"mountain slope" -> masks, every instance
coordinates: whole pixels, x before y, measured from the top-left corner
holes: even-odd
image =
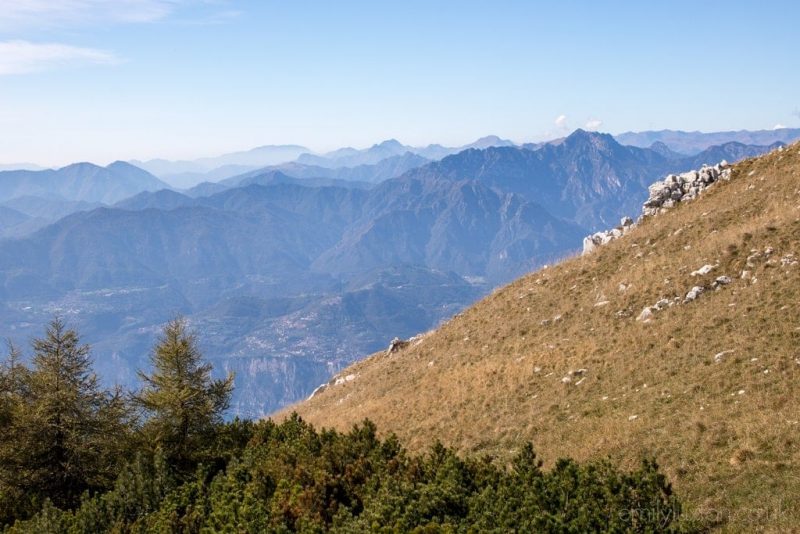
[[[689,502],[689,512],[705,523],[748,532],[766,524],[774,531],[795,529],[800,512],[785,502],[787,496],[800,494],[800,400],[800,143],[784,149],[735,165],[730,182],[720,182],[697,199],[640,223],[630,233],[587,256],[573,258],[515,281],[403,350],[387,356],[381,352],[343,371],[339,376],[353,376],[291,408],[314,424],[345,429],[367,417],[417,450],[437,439],[462,450],[509,457],[525,440],[531,440],[545,459],[567,454],[583,459],[607,457],[629,465],[642,455],[654,455]],[[708,290],[693,302],[681,301],[694,286],[710,286],[719,275],[732,280],[717,291]],[[677,301],[646,322],[636,320],[641,310],[664,298]],[[691,274],[705,265],[713,266],[708,274]]]
[[[0,205],[0,238],[5,237],[14,236],[21,226],[23,226],[31,220],[30,216],[17,210]]]
[[[629,212],[645,199],[647,185],[675,165],[655,151],[619,145],[610,135],[579,130],[557,143],[546,144],[535,150],[521,149],[513,147],[493,147],[482,150],[467,150],[407,173],[402,177],[422,179],[476,180],[488,187],[509,193],[518,193],[530,201],[544,205],[552,215],[570,220],[589,229],[603,228],[616,223],[621,215]]]
[[[569,253],[577,237],[583,230],[578,226],[552,216],[545,208],[518,195],[498,192],[477,181],[455,181],[427,178],[404,178],[385,182],[369,192],[363,207],[361,218],[348,227],[338,243],[315,260],[312,266],[316,271],[350,274],[401,264],[425,265],[438,270],[451,270],[470,277],[487,278],[493,283],[506,280]]]

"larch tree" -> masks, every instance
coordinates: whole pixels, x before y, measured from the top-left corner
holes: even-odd
[[[160,449],[170,464],[180,471],[187,472],[209,455],[224,412],[229,405],[233,384],[233,376],[216,380],[211,377],[212,365],[204,361],[194,334],[188,331],[185,320],[179,318],[171,321],[165,326],[161,337],[151,354],[152,373],[139,372],[145,386],[134,396],[134,402],[144,410],[147,418],[142,429],[145,440],[156,448]]]

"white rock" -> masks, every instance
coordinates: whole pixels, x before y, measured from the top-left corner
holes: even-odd
[[[308,400],[312,399],[313,397],[319,393],[327,388],[328,384],[322,384],[313,390],[313,391],[307,399]]]
[[[667,299],[661,299],[653,306],[659,311],[667,307],[671,304],[669,300]]]
[[[633,421],[637,419],[638,417],[638,415],[631,415],[630,417],[629,415],[628,421]]]
[[[610,242],[616,237],[618,237],[614,235],[614,230],[607,232],[603,232],[599,234],[600,244],[604,245]]]
[[[648,306],[643,309],[637,318],[637,321],[646,322],[650,321],[651,320],[653,316],[653,312],[652,308]]]
[[[594,251],[597,247],[593,240],[592,236],[586,236],[583,241],[583,247],[582,254],[585,255],[590,253]]]
[[[727,276],[723,275],[724,276],[720,276],[715,279],[715,283],[719,285],[727,285],[731,283],[731,278]]]
[[[683,303],[687,303],[692,301],[699,297],[703,292],[704,288],[700,286],[695,286],[687,293],[685,297]]]
[[[734,348],[729,350],[726,350],[718,353],[714,355],[714,359],[713,357],[715,363],[720,363],[725,355],[728,354],[735,352]]]
[[[691,276],[696,276],[705,275],[709,273],[714,269],[716,268],[716,265],[714,265],[706,264],[691,273]]]

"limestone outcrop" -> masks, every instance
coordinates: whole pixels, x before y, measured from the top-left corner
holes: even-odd
[[[670,174],[663,180],[654,183],[648,187],[649,196],[643,205],[641,219],[662,213],[682,202],[691,201],[720,180],[729,180],[731,169],[727,161],[724,160],[713,166],[704,166],[700,169],[677,174]],[[597,232],[583,239],[583,255],[590,253],[599,247],[623,236],[636,224],[630,217],[625,217],[621,221],[619,226],[610,230]]]

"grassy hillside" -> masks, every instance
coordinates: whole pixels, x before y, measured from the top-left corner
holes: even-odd
[[[376,354],[344,371],[339,385],[331,385],[307,401],[290,408],[314,424],[345,429],[368,416],[385,432],[394,432],[412,449],[421,449],[437,439],[464,452],[511,457],[527,439],[550,461],[563,454],[582,459],[606,457],[632,467],[641,456],[654,455],[691,508],[687,511],[712,525],[736,531],[766,525],[768,530],[785,531],[800,525],[800,511],[796,506],[800,488],[800,143],[779,151],[735,165],[729,182],[720,182],[697,199],[645,221],[624,237],[587,256],[573,258],[529,275],[501,289],[410,346],[392,355]],[[731,283],[716,290],[708,289],[695,302],[681,302],[693,286],[710,286],[718,276],[730,276]],[[645,322],[636,320],[643,308],[665,298],[676,301]],[[706,264],[716,266],[706,276],[690,274]]]

